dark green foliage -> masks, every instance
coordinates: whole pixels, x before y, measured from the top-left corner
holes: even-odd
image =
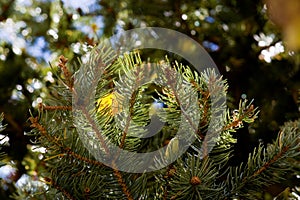
[[[225,124],[214,147],[206,160],[197,158],[197,154],[202,151],[200,147],[208,129],[208,122],[218,125],[217,121],[211,122],[210,101],[206,100],[210,93],[202,93],[198,95],[200,105],[204,105],[199,122],[199,137],[180,160],[167,168],[160,171],[146,174],[131,174],[121,173],[134,199],[200,198],[233,199],[271,199],[278,195],[278,199],[297,198],[299,181],[299,157],[293,148],[283,151],[284,144],[297,147],[296,140],[298,134],[297,121],[288,123],[283,126],[284,122],[299,119],[299,52],[287,49],[281,34],[268,17],[264,1],[250,0],[217,0],[197,1],[193,0],[115,1],[107,0],[95,1],[94,7],[88,11],[81,8],[70,8],[65,1],[53,1],[41,0],[33,1],[3,0],[0,4],[0,35],[4,34],[0,40],[0,112],[5,114],[3,124],[8,124],[0,135],[10,140],[0,149],[4,156],[4,162],[18,169],[11,179],[7,191],[2,186],[0,199],[67,199],[73,195],[82,199],[128,198],[121,183],[115,179],[121,175],[99,164],[83,145],[74,126],[71,110],[73,94],[68,87],[72,82],[72,78],[64,76],[62,68],[57,68],[58,56],[63,55],[71,60],[68,69],[72,75],[79,68],[82,55],[98,44],[100,38],[137,27],[152,26],[169,28],[184,33],[205,47],[216,63],[223,77],[228,83],[217,77],[217,84],[224,86],[223,94],[227,94],[227,102],[229,109],[223,116]],[[145,152],[155,150],[163,146],[172,139],[180,121],[180,105],[170,97],[171,90],[163,90],[154,83],[139,88],[136,92],[136,99],[131,111],[135,117],[134,121],[144,126],[150,122],[149,111],[153,98],[163,100],[167,107],[167,115],[160,111],[156,114],[164,121],[168,122],[162,131],[153,137],[146,139],[131,138],[125,141],[124,148],[134,151]],[[141,60],[158,62],[164,59],[166,54],[171,64],[178,72],[183,73],[183,81],[192,81],[193,85],[202,91],[207,91],[207,78],[213,75],[213,71],[207,71],[203,74],[194,74],[192,66],[179,56],[169,52],[150,50],[140,51]],[[98,84],[95,100],[105,97],[112,91],[111,85],[119,79],[117,69],[123,64],[121,59]],[[188,184],[188,178],[199,170],[200,177],[205,177],[204,166],[214,172],[211,179],[203,181],[203,185],[192,187]],[[105,134],[117,144],[121,144],[122,132],[116,127],[112,129],[106,129]],[[114,123],[113,117],[104,116],[110,109],[100,110],[96,118],[99,125]],[[30,179],[23,187],[15,188],[14,184],[23,175],[29,175]],[[252,114],[257,112],[246,99],[255,99],[255,105],[259,106],[259,119],[253,122]],[[33,124],[27,119],[31,116],[38,117],[38,123],[43,127],[29,127]],[[285,48],[273,56],[268,57],[271,49]],[[39,147],[47,147],[46,154],[33,151]],[[35,44],[42,40],[47,43],[41,50]],[[143,133],[140,129],[132,126],[132,131]],[[49,72],[49,61],[52,66],[52,76]],[[38,107],[41,98],[45,107]],[[43,135],[42,128],[46,128],[48,135]],[[14,30],[6,35],[7,27]],[[283,142],[278,142],[280,137],[285,138]],[[103,17],[100,24],[97,17]],[[33,54],[32,49],[36,52],[44,54]],[[33,88],[35,82],[39,87]],[[189,97],[182,95],[186,101]],[[182,192],[183,187],[188,189]],[[282,152],[282,157],[277,157]]]
[[[242,127],[244,123],[252,123],[256,117],[257,113],[252,104],[244,100],[240,104],[238,109],[231,114],[227,111],[221,116],[226,119],[222,129],[213,129],[221,133],[216,142],[211,152],[203,158],[203,143],[210,135],[204,135],[207,129],[203,128],[202,135],[197,135],[197,139],[181,157],[169,166],[158,171],[139,174],[121,172],[115,169],[105,166],[94,158],[82,143],[75,128],[69,111],[58,106],[52,112],[49,105],[44,106],[39,118],[31,118],[32,126],[36,128],[37,143],[48,148],[45,160],[52,173],[44,176],[52,188],[68,198],[81,199],[87,196],[92,199],[121,199],[125,198],[158,199],[210,199],[214,198],[223,199],[238,197],[256,198],[257,191],[268,185],[283,179],[289,169],[292,173],[298,166],[292,169],[288,163],[293,163],[292,159],[297,159],[299,146],[299,122],[288,123],[282,130],[277,140],[266,148],[261,146],[250,155],[248,163],[239,167],[231,167],[228,172],[225,167],[232,152],[232,146],[236,141],[232,136],[232,132]],[[191,81],[202,94],[198,100],[203,103],[208,100],[205,95],[215,92],[207,90],[206,84],[223,85],[217,93],[221,96],[221,91],[226,92],[226,84],[223,80],[216,78],[211,78],[216,76],[212,70],[200,75],[191,73],[190,69],[181,65],[173,68],[182,74],[185,79]],[[170,122],[161,130],[164,136],[172,142],[172,136],[178,127],[178,115],[174,111],[178,109],[178,102],[172,100],[173,92],[166,90],[161,90],[165,92],[159,95],[167,105],[166,111],[170,114],[163,120]],[[113,113],[107,108],[100,110],[94,113],[100,117],[96,123],[104,125],[103,134],[107,131],[118,145],[123,142],[122,137],[126,132],[114,127],[115,122],[112,117]],[[133,71],[139,69],[135,63],[142,64],[137,53],[129,55],[125,55],[113,64],[102,67],[107,69],[117,69],[122,73],[123,69],[126,75],[124,79],[134,79]],[[126,148],[134,152],[141,142],[133,137],[126,137]],[[144,118],[143,112],[147,112],[148,108],[141,107],[132,113],[133,120],[137,115],[136,123],[145,123],[139,118]],[[148,149],[160,145],[161,140],[155,140],[156,135],[141,147]],[[71,93],[66,79],[62,79],[66,86],[57,88],[60,94]],[[104,87],[96,97],[102,97],[111,89]],[[137,94],[131,106],[140,106],[139,98]],[[104,61],[110,58],[99,56],[95,57],[89,65],[99,59]],[[202,120],[209,115],[205,112],[205,107],[201,107],[202,115]],[[60,96],[60,102],[71,101],[71,99]],[[176,152],[176,146],[168,150],[169,155]],[[132,90],[119,91],[119,95],[124,95]],[[111,75],[115,74],[114,70],[108,70]],[[119,101],[121,107],[126,105]],[[228,177],[223,182],[223,176]],[[213,122],[212,118],[207,121]],[[208,82],[215,79],[213,83]],[[104,55],[109,55],[102,51]],[[122,97],[117,95],[117,99]],[[114,65],[120,66],[115,68]]]

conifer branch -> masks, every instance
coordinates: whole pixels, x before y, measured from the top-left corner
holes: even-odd
[[[47,183],[59,191],[63,193],[63,195],[67,197],[68,199],[72,200],[76,200],[76,198],[71,195],[68,191],[61,187],[55,182],[54,181],[54,180],[47,177],[44,177],[45,182]]]
[[[63,150],[65,150],[65,154],[60,154],[63,156],[69,155],[72,156],[72,157],[85,162],[92,165],[98,166],[102,166],[104,165],[100,162],[96,160],[89,159],[85,157],[84,157],[81,155],[76,153],[69,148],[68,147]]]
[[[48,133],[45,127],[38,123],[38,121],[37,117],[31,117],[29,118],[32,124],[31,127],[36,128],[37,128],[39,132],[51,142],[55,144],[62,152],[62,153],[55,155],[58,157],[64,157],[67,155],[69,155],[77,159],[93,165],[99,166],[103,166],[104,165],[100,162],[86,158],[72,151],[69,147],[65,147],[63,144],[58,142],[59,140],[54,138],[48,134]],[[54,157],[51,157],[51,158],[47,158],[44,160],[48,160],[50,159]]]
[[[239,167],[230,168],[230,172],[227,178],[227,182],[229,183],[229,192],[227,196],[230,197],[236,193],[240,194],[241,197],[245,197],[250,198],[249,195],[254,190],[270,184],[278,182],[284,179],[284,174],[289,173],[292,169],[291,160],[293,160],[300,154],[299,131],[299,126],[300,121],[286,123],[282,130],[279,134],[276,141],[265,149],[261,145],[249,155],[248,161],[244,167],[242,163]],[[300,168],[300,165],[297,166]]]
[[[38,117],[30,117],[29,119],[31,123],[31,127],[34,128],[36,128],[43,136],[47,138],[49,142],[54,143],[56,145],[61,147],[62,145],[59,141],[59,139],[57,138],[55,138],[49,135],[45,127],[41,125],[38,121]]]
[[[254,174],[247,179],[255,178],[255,177],[260,175],[261,174],[266,170],[268,170],[269,167],[276,162],[281,158],[282,158],[285,153],[289,150],[289,146],[286,146],[282,148],[282,150],[269,161],[264,164],[261,168],[254,172]]]
[[[66,83],[68,87],[72,92],[73,88],[74,81],[70,72],[66,65],[68,61],[67,57],[66,59],[62,54],[59,58],[59,63],[58,65],[61,69],[67,82]]]
[[[254,112],[258,109],[256,108],[254,108],[253,104],[251,104],[248,106],[245,105],[246,104],[247,101],[242,102],[244,103],[241,102],[240,105],[240,107],[238,111],[235,111],[239,113],[233,113],[232,121],[223,128],[222,131],[225,131],[239,127],[241,127],[244,120],[245,121],[250,122],[254,121],[255,117],[256,119],[257,117],[258,112]],[[241,104],[245,104],[243,105],[241,105]]]
[[[84,115],[88,121],[91,126],[92,126],[92,130],[95,131],[96,135],[100,141],[101,145],[101,146],[104,150],[107,156],[111,155],[110,154],[109,150],[101,133],[97,126],[95,121],[92,119],[91,115],[87,109],[85,108],[87,107],[82,106],[81,109]]]
[[[207,124],[209,120],[209,110],[210,106],[208,102],[209,102],[210,94],[208,90],[203,90],[200,86],[195,80],[191,79],[190,82],[196,89],[201,95],[201,99],[200,97],[198,104],[199,102],[199,107],[201,107],[203,109],[202,114],[200,127],[203,123],[203,125],[207,125]],[[203,135],[200,133],[199,132],[200,139],[204,139],[204,135]]]
[[[122,133],[122,136],[121,141],[119,147],[122,148],[124,147],[126,138],[130,125],[131,120],[132,120],[134,104],[136,100],[136,92],[134,92],[132,96],[131,96],[129,108],[129,114],[126,119],[125,127]],[[138,88],[136,87],[135,86],[134,91]]]
[[[123,191],[123,192],[126,196],[128,200],[133,200],[132,196],[128,188],[126,183],[123,178],[121,172],[120,174],[120,170],[119,172],[115,166],[114,168],[114,174],[117,178],[118,179],[118,183],[119,183]]]
[[[172,73],[173,71],[168,68],[166,68],[166,73],[167,83],[170,87],[171,91],[173,94],[177,103],[180,107],[182,106],[182,102],[180,100],[180,95],[177,91],[175,87],[176,87],[175,85],[177,82],[176,77],[174,77],[174,73]],[[196,133],[198,132],[198,129],[196,125],[194,124],[192,119],[181,109],[181,114],[183,114],[192,128],[193,128],[195,134]]]
[[[92,137],[88,136],[92,141],[80,141],[80,133],[65,127],[74,127],[74,122],[72,118],[63,121],[63,126],[59,124],[65,116],[58,116],[51,112],[45,112],[45,124],[49,121],[47,114],[54,114],[46,129],[37,118],[30,117],[31,127],[37,129],[41,136],[40,140],[42,144],[49,148],[48,157],[43,160],[55,165],[51,176],[56,183],[50,179],[51,185],[65,196],[72,194],[71,198],[90,199],[105,198],[116,199],[125,198],[132,200],[136,198],[145,199],[210,199],[218,197],[230,197],[237,192],[242,197],[248,197],[250,185],[256,188],[269,181],[264,179],[272,174],[272,169],[278,167],[276,163],[284,163],[284,157],[293,158],[294,144],[289,143],[292,139],[286,139],[286,134],[280,134],[277,143],[267,150],[270,157],[266,157],[266,153],[261,147],[251,155],[245,167],[231,168],[227,181],[218,185],[221,177],[229,171],[221,172],[230,156],[232,144],[236,141],[230,133],[243,126],[243,122],[250,123],[256,118],[257,112],[251,102],[241,101],[238,109],[231,115],[228,110],[223,111],[223,97],[226,93],[226,82],[217,77],[216,73],[212,70],[199,75],[187,67],[175,67],[177,72],[162,65],[163,78],[154,80],[156,84],[165,83],[157,93],[166,106],[164,110],[167,114],[161,114],[163,120],[167,122],[166,126],[161,130],[160,135],[149,139],[141,139],[130,133],[143,134],[143,127],[147,125],[149,118],[147,111],[149,107],[143,105],[151,94],[144,95],[144,89],[148,86],[140,86],[145,74],[152,78],[143,67],[139,68],[140,61],[135,54],[126,54],[111,65],[107,66],[109,54],[100,49],[90,63],[85,64],[86,69],[78,79],[79,86],[71,91],[78,107],[78,127],[84,127],[81,131],[92,133]],[[111,155],[110,148],[106,142],[107,138],[112,140],[122,149],[126,148],[143,152],[157,146],[162,146],[162,141],[169,141],[175,134],[180,124],[182,116],[192,128],[190,130],[199,136],[185,154],[166,169],[159,170],[155,179],[161,179],[160,183],[154,186],[152,178],[145,174],[135,176],[134,179],[128,179],[128,173],[119,171],[116,160],[121,152]],[[91,110],[95,102],[90,100],[94,98],[94,93],[87,89],[95,87],[97,103],[108,95],[114,95],[118,100],[118,107],[122,112],[115,115],[111,112],[112,104],[102,109]],[[99,147],[104,149],[105,154],[111,159],[112,169],[96,160],[90,159],[91,154],[89,151]],[[198,98],[195,108],[200,110],[201,117],[195,123],[187,108],[191,107],[192,96],[190,92],[195,92]],[[73,107],[61,105],[54,106],[39,104],[40,111],[70,111]],[[70,80],[71,75],[66,66],[67,60],[61,56],[59,65],[66,80]],[[60,137],[60,130],[70,130],[71,137]],[[68,87],[60,88],[61,96],[69,92]],[[73,169],[66,168],[66,163],[75,165]],[[182,86],[187,83],[191,85],[191,90]],[[73,195],[73,188],[79,185],[80,187]],[[105,194],[96,194],[104,188]],[[212,141],[217,143],[209,150]],[[86,144],[92,144],[92,149],[87,148]],[[112,85],[118,89],[112,93]],[[70,105],[70,97],[64,104]],[[95,184],[103,180],[100,187]],[[95,78],[101,75],[100,82]],[[278,181],[278,176],[271,181]],[[178,71],[183,78],[177,76]],[[224,123],[219,121],[224,119]],[[159,138],[162,134],[164,138]],[[138,144],[142,148],[137,148]]]

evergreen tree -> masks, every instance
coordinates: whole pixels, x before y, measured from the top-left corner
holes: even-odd
[[[299,158],[291,151],[297,144],[292,143],[293,136],[297,142],[299,110],[299,26],[299,4],[297,0],[285,2],[278,0],[269,0],[263,1],[253,0],[163,1],[123,1],[93,0],[82,2],[63,0],[40,0],[36,1],[4,0],[0,2],[0,112],[4,114],[4,123],[8,126],[0,132],[1,156],[5,165],[13,169],[7,178],[1,177],[1,188],[0,199],[55,198],[79,197],[85,187],[87,191],[86,199],[95,197],[95,193],[126,197],[126,188],[135,199],[137,194],[142,199],[154,194],[155,188],[160,187],[156,194],[164,194],[163,198],[183,197],[180,191],[187,186],[182,183],[192,177],[182,176],[193,162],[202,170],[206,167],[214,172],[213,179],[199,179],[214,191],[205,193],[222,198],[242,198],[270,199],[277,196],[284,199],[298,192]],[[233,123],[228,130],[220,131],[221,136],[206,160],[197,158],[205,139],[210,117],[211,99],[204,101],[204,96],[211,91],[207,88],[207,78],[217,74],[208,70],[202,74],[190,75],[194,70],[190,64],[179,57],[165,52],[146,50],[140,52],[141,59],[131,58],[134,54],[126,58],[136,63],[148,63],[148,58],[159,66],[165,63],[184,77],[178,81],[188,82],[194,79],[204,93],[198,94],[199,101],[209,109],[199,111],[209,114],[206,122],[203,114],[200,125],[202,136],[196,140],[182,157],[168,168],[146,174],[137,175],[110,170],[106,167],[90,172],[90,167],[95,168],[99,160],[81,144],[80,135],[72,125],[73,120],[71,108],[73,93],[64,87],[73,83],[72,77],[81,64],[77,61],[85,58],[81,56],[90,51],[89,46],[96,46],[101,38],[130,29],[153,26],[169,28],[185,34],[204,46],[210,54],[229,85],[227,92],[225,80],[218,79],[217,85],[221,85],[227,95],[228,113],[221,121],[225,120],[223,126]],[[153,139],[140,139],[126,137],[123,148],[133,151],[145,152],[155,150],[172,142],[168,151],[172,152],[178,142],[173,132],[167,131],[170,126],[177,131],[179,122],[170,120],[179,117],[181,105],[173,101],[173,94],[168,90],[163,90],[156,84],[148,84],[139,89],[133,105],[134,123],[141,123],[149,129],[150,122],[160,119],[159,123],[167,126]],[[112,103],[122,96],[112,93],[115,81],[121,81],[118,74],[128,72],[122,67],[122,58],[117,58],[119,71],[112,66],[111,71],[103,79],[95,98],[97,125],[103,125],[104,121],[114,126],[119,104]],[[62,176],[55,175],[56,171],[67,168],[77,160],[76,166],[92,176],[103,169],[114,184],[113,192],[96,192],[90,195],[89,189],[94,189],[79,184],[80,180],[75,177],[83,177],[83,183],[89,182],[82,176],[73,175],[74,169]],[[260,111],[258,120],[253,121],[233,122],[248,108],[253,109],[252,102],[246,102],[245,98],[254,99]],[[72,64],[61,63],[49,71],[49,62],[56,66],[60,54],[70,59]],[[114,131],[105,133],[109,138],[113,137],[115,144],[122,145],[121,134],[115,137]],[[57,140],[57,143],[47,141],[41,127]],[[202,184],[191,188],[199,188],[200,195],[204,198]],[[124,189],[121,180],[128,181]],[[145,130],[138,129],[138,133],[143,134]],[[151,185],[140,184],[142,180]],[[74,182],[70,182],[70,177],[74,177]],[[278,177],[286,179],[278,181]],[[24,177],[28,182],[24,184]],[[168,59],[163,58],[168,54]]]
[[[222,105],[213,109],[212,96],[216,96],[218,102],[227,91],[227,83],[212,70],[207,70],[200,75],[187,66],[176,64],[172,65],[168,60],[159,63],[149,70],[150,64],[141,60],[137,52],[114,57],[110,50],[100,46],[92,51],[90,61],[80,66],[87,68],[85,72],[75,79],[81,88],[74,87],[74,79],[67,65],[67,59],[61,55],[59,65],[62,75],[56,74],[61,83],[52,88],[56,95],[39,106],[39,115],[30,117],[31,125],[37,144],[47,149],[43,161],[45,168],[42,173],[42,179],[48,187],[44,185],[38,188],[23,188],[15,198],[20,199],[28,198],[55,199],[182,199],[260,199],[263,188],[286,179],[287,175],[299,170],[299,121],[287,123],[282,129],[276,141],[265,147],[261,144],[249,155],[248,162],[235,166],[228,165],[228,161],[232,154],[232,146],[236,141],[233,136],[234,132],[246,123],[252,123],[257,116],[257,109],[245,99],[240,101],[239,107],[235,111],[222,110]],[[133,160],[117,162],[120,154],[110,149],[109,142],[131,152],[150,152],[167,145],[165,153],[149,160],[142,158],[138,164],[132,165]],[[154,91],[146,91],[152,86],[147,82],[139,87],[139,82],[144,76],[151,77],[156,84],[166,81],[172,84],[155,89],[160,101],[165,103],[164,107],[149,115],[150,105]],[[174,159],[184,139],[175,135],[179,130],[190,131],[195,140],[180,157]],[[147,138],[139,138],[147,133],[146,125],[153,120],[153,115],[165,122],[164,126],[157,135]],[[146,163],[149,167],[166,166],[158,170],[135,173],[125,172],[125,168],[133,171]],[[193,91],[197,96],[197,108],[191,105]],[[192,128],[188,126],[182,126],[182,115],[189,122]],[[90,90],[91,84],[97,87],[95,98]],[[196,125],[189,114],[198,115],[199,119]],[[111,167],[104,165],[101,159],[110,160]],[[183,82],[189,83],[193,86],[188,90]],[[102,73],[99,83],[93,80]],[[78,105],[72,113],[72,104]],[[217,144],[209,152],[210,147],[213,143]],[[111,90],[119,85],[121,90]],[[218,113],[218,118],[214,119],[214,112]],[[170,160],[176,160],[170,164],[165,164]],[[219,128],[222,120],[226,123]],[[185,106],[190,106],[192,112]],[[85,81],[91,81],[90,85]],[[129,103],[125,102],[129,97]],[[176,72],[181,75],[176,76]]]

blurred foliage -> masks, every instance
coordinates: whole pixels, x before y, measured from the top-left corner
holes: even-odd
[[[300,37],[299,39],[300,31],[300,16],[299,12],[300,8],[300,2],[296,0],[292,0],[287,2],[285,2],[281,0],[268,0],[267,3],[268,12],[271,20],[276,24],[281,27],[286,42],[289,49],[294,50],[300,49]]]
[[[278,0],[269,0],[265,2],[257,0],[208,0],[204,1],[198,0],[139,0],[135,1],[131,0],[112,1],[106,0],[89,0],[84,2],[68,0],[2,0],[0,5],[0,112],[4,112],[4,122],[8,127],[0,134],[8,137],[9,141],[3,145],[2,151],[6,152],[13,165],[17,170],[11,178],[12,182],[17,181],[23,174],[27,174],[38,170],[28,164],[28,156],[34,159],[38,163],[39,158],[32,156],[32,145],[30,136],[25,135],[30,131],[28,120],[30,110],[35,113],[38,103],[43,101],[46,96],[50,95],[47,88],[56,83],[49,69],[50,63],[57,65],[58,56],[63,55],[71,60],[74,65],[78,64],[77,58],[83,58],[84,53],[92,46],[96,45],[98,39],[104,36],[108,37],[116,33],[137,27],[154,26],[169,28],[186,34],[204,46],[218,66],[221,73],[227,79],[230,86],[228,101],[229,106],[237,105],[241,96],[250,99],[255,99],[255,104],[260,106],[260,113],[259,120],[254,124],[239,131],[235,136],[238,140],[235,157],[231,162],[236,163],[240,160],[245,160],[247,155],[259,141],[266,143],[271,142],[285,121],[299,118],[299,95],[300,81],[299,29],[299,1],[295,0],[284,1]],[[1,199],[7,199],[9,194],[14,191],[14,185],[5,190],[1,189]]]

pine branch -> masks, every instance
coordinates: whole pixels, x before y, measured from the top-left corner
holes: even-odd
[[[225,107],[224,97],[227,91],[227,84],[210,69],[200,75],[186,66],[180,65],[171,66],[168,62],[160,62],[155,65],[142,62],[137,51],[116,58],[112,51],[101,45],[91,53],[89,62],[82,64],[82,74],[75,76],[74,85],[69,83],[73,80],[66,67],[66,59],[61,59],[60,64],[65,80],[55,88],[57,93],[55,101],[40,105],[40,117],[30,117],[33,129],[33,135],[37,136],[37,143],[47,148],[44,161],[52,173],[45,173],[44,177],[51,177],[53,188],[58,190],[67,197],[69,193],[76,199],[88,198],[95,199],[207,199],[218,197],[224,188],[224,184],[220,186],[216,183],[221,175],[219,171],[229,159],[232,145],[235,141],[230,133],[240,127],[242,122],[251,123],[256,117],[255,109],[245,101],[240,103],[239,111],[229,115]],[[120,150],[110,152],[110,145],[115,145],[123,149],[135,152],[148,152],[169,144],[166,153],[161,155],[161,160],[153,160],[154,164],[167,166],[166,161],[172,158],[178,149],[180,139],[188,139],[175,136],[178,131],[184,131],[190,133],[189,137],[195,136],[196,140],[181,157],[168,167],[151,173],[134,174],[118,171],[117,160],[120,154]],[[156,114],[166,124],[158,134],[150,138],[139,138],[147,135],[146,127],[152,119],[149,113],[150,104],[155,91],[166,106]],[[151,82],[159,86],[158,90],[145,93]],[[111,167],[106,166],[100,162],[97,156],[110,160]],[[134,167],[129,159],[124,165]],[[95,91],[90,90],[95,87]]]
[[[38,123],[38,119],[35,117],[36,118],[30,117],[32,118],[29,118],[32,124],[31,127],[36,128],[42,135],[44,137],[48,140],[47,141],[55,145],[55,148],[60,150],[60,153],[44,159],[45,161],[50,160],[57,157],[61,157],[70,156],[77,159],[93,165],[100,166],[104,165],[103,164],[95,160],[92,160],[82,156],[72,151],[70,147],[65,146],[58,138],[55,138],[49,134],[45,127]]]
[[[58,66],[60,67],[63,72],[64,76],[66,80],[66,84],[68,88],[69,88],[71,92],[73,88],[74,79],[73,79],[71,74],[69,70],[66,65],[68,61],[67,57],[66,59],[62,54],[59,58],[59,62]]]
[[[38,118],[36,117],[30,117],[29,119],[31,123],[31,126],[32,128],[36,128],[42,135],[43,136],[51,143],[55,144],[56,146],[61,147],[62,145],[62,143],[61,143],[59,138],[56,138],[48,134],[48,133],[45,127],[44,127],[38,122]]]
[[[76,200],[68,191],[63,188],[58,184],[53,181],[52,179],[45,177],[44,176],[45,181],[51,185],[53,187],[59,191],[63,193],[62,194],[66,197],[71,200]]]
[[[218,173],[217,169],[212,163],[210,159],[206,158],[202,160],[198,157],[192,155],[188,155],[188,157],[185,162],[181,159],[177,162],[176,169],[175,173],[167,180],[169,186],[168,199],[213,199],[218,193],[223,188],[216,188],[214,182]]]
[[[123,179],[122,175],[115,167],[114,172],[114,174],[117,178],[120,185],[121,185],[122,189],[128,200],[133,200],[132,196],[128,188],[126,183]]]
[[[230,172],[227,179],[227,192],[226,196],[229,198],[234,196],[236,194],[242,198],[252,198],[251,194],[255,193],[257,190],[261,190],[265,186],[275,183],[277,183],[285,179],[285,175],[293,171],[293,169],[291,166],[290,159],[299,157],[300,153],[300,145],[299,141],[300,127],[300,120],[286,123],[279,134],[277,139],[274,143],[269,145],[266,149],[261,145],[251,154],[249,156],[248,162],[237,167],[230,168]],[[300,170],[300,164],[296,167]]]

